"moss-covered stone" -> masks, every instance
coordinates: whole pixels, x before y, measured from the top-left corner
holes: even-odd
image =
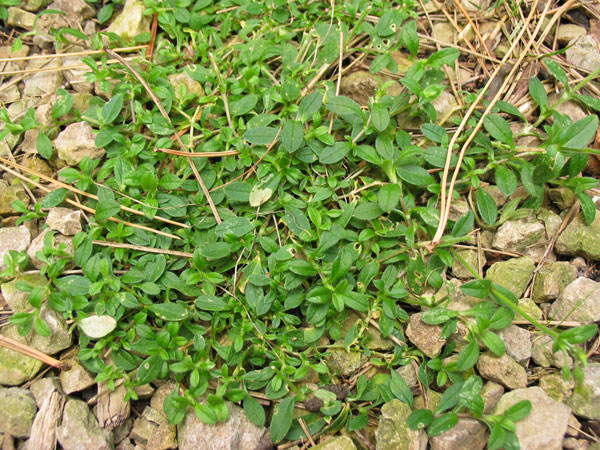
[[[577,268],[567,262],[557,262],[543,266],[538,272],[533,289],[532,296],[533,300],[537,303],[541,303],[550,301],[556,299],[568,284],[569,284],[577,278]]]
[[[10,388],[6,389],[0,389],[0,430],[18,438],[25,438],[29,436],[37,410],[37,406],[34,398],[31,392],[27,390],[19,388]]]
[[[596,214],[594,221],[589,225],[586,224],[582,214],[580,214],[567,226],[556,242],[555,250],[560,254],[570,256],[579,256],[597,261],[600,260],[600,214]]]
[[[567,403],[576,415],[592,420],[600,420],[600,363],[589,363],[587,368],[583,368],[584,378],[582,385],[575,388],[572,396],[568,399]]]
[[[521,297],[532,277],[535,267],[534,261],[529,256],[525,256],[520,258],[515,258],[493,264],[487,271],[485,278],[504,287],[513,293],[517,298]]]
[[[412,412],[410,406],[396,399],[384,404],[381,410],[381,416],[376,433],[376,446],[378,450],[424,450],[427,443],[427,438],[424,432],[420,430],[411,430],[408,426],[407,422],[408,418]]]

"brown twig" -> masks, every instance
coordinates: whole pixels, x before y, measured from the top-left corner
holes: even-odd
[[[108,247],[119,248],[123,248],[151,253],[165,254],[167,255],[188,258],[193,258],[193,253],[172,250],[166,249],[159,249],[151,247],[130,244],[122,243],[109,242],[105,241],[93,240],[93,244]]]
[[[158,17],[158,13],[154,12],[151,28],[151,38],[149,43],[148,44],[145,55],[146,59],[150,61],[152,58],[153,53],[155,44],[156,34],[157,36]]]
[[[39,360],[48,365],[61,370],[65,370],[69,368],[68,364],[62,362],[43,353],[38,350],[21,343],[5,336],[0,335],[0,346]]]
[[[231,156],[238,155],[240,152],[236,150],[221,151],[215,152],[186,152],[180,151],[164,148],[155,148],[155,152],[161,152],[169,154],[191,158],[214,158],[226,156]]]
[[[32,169],[28,168],[10,160],[0,157],[0,162],[3,163],[8,164],[15,168],[53,184],[59,187],[64,188],[72,192],[98,201],[98,197],[97,196],[78,189],[68,184],[52,178]],[[165,223],[183,228],[190,228],[189,225],[180,223],[160,216],[154,216],[155,219]],[[120,205],[121,210],[134,214],[145,217],[145,214],[141,211],[126,206]],[[6,171],[10,170],[0,163],[0,168]],[[30,182],[30,179],[25,178],[25,181]]]

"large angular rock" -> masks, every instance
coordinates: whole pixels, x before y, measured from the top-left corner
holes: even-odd
[[[531,401],[532,407],[529,415],[516,423],[516,433],[522,450],[560,450],[562,446],[562,440],[567,430],[570,413],[570,408],[563,404],[553,400],[545,394],[541,388],[536,387],[517,389],[506,394],[502,397],[496,409],[496,414],[501,413],[520,401],[527,400]]]
[[[573,24],[563,24],[558,27],[557,32],[557,40],[560,45],[565,46],[572,40],[586,35],[587,33],[584,27]]]
[[[488,438],[488,429],[484,424],[475,419],[463,418],[459,418],[458,423],[450,430],[429,439],[429,446],[430,450],[482,450],[486,446]]]
[[[572,378],[567,381],[558,373],[541,376],[539,383],[539,387],[543,389],[546,394],[554,400],[559,402],[563,402],[570,397],[574,386],[574,382]]]
[[[40,409],[35,418],[31,431],[30,438],[27,442],[27,449],[46,450],[54,450],[56,447],[56,431],[61,418],[65,400],[65,398],[57,389],[48,394],[40,406]]]
[[[7,11],[6,26],[13,27],[22,28],[29,31],[33,30],[35,23],[36,15],[22,9],[15,7],[9,7]]]
[[[18,227],[12,227],[0,228],[0,272],[4,271],[7,267],[4,261],[5,256],[8,255],[10,250],[13,250],[19,252],[26,250],[30,243],[31,239],[31,234],[27,227],[23,226]]]
[[[117,34],[125,41],[131,41],[137,36],[150,31],[150,17],[144,15],[145,7],[143,2],[136,0],[129,0],[126,3],[122,11],[114,20],[108,28],[107,31]]]
[[[521,297],[532,277],[535,267],[534,261],[529,256],[525,256],[520,258],[515,258],[495,263],[487,270],[485,278],[504,287],[513,293],[517,298]]]
[[[452,270],[453,275],[458,278],[462,280],[467,280],[475,278],[471,271],[457,259],[455,258],[453,263]],[[467,264],[477,271],[479,264],[479,259],[478,252],[474,250],[467,249],[463,250],[457,251],[457,254],[464,259]],[[481,263],[483,267],[486,262],[485,256],[482,252],[481,256],[482,260]]]
[[[160,412],[152,408],[147,406],[144,410],[141,417],[136,418],[131,431],[130,437],[146,446],[146,450],[164,450],[177,448],[176,430],[174,425],[170,425],[167,418]]]
[[[422,351],[426,355],[430,357],[434,357],[438,355],[446,342],[446,339],[441,339],[442,327],[437,325],[429,325],[422,321],[423,312],[411,315],[406,331],[406,335],[410,341]]]
[[[64,450],[78,450],[82,449],[91,450],[111,450],[114,448],[112,432],[100,428],[96,419],[88,407],[86,403],[80,400],[72,399],[66,403],[64,408],[61,426],[57,429],[57,438]]]
[[[81,220],[81,211],[60,207],[54,207],[49,210],[46,220],[46,224],[50,229],[55,230],[64,235],[72,236],[82,231]]]
[[[79,122],[68,125],[58,136],[54,141],[54,145],[58,153],[59,158],[71,166],[79,164],[82,159],[87,156],[91,159],[102,157],[106,151],[97,147],[95,143],[95,138],[93,134],[91,126],[86,122]]]
[[[399,400],[395,399],[383,405],[381,409],[381,416],[376,433],[376,450],[425,450],[427,443],[427,437],[422,430],[412,430],[408,427],[407,420],[412,412],[411,408]]]
[[[492,414],[496,407],[505,390],[503,386],[497,383],[491,381],[487,381],[484,385],[481,391],[481,395],[484,402],[484,414]]]
[[[63,361],[70,366],[70,370],[62,370],[59,375],[60,381],[63,389],[66,394],[70,394],[74,392],[78,392],[87,389],[95,384],[95,377],[80,364],[78,358],[74,358]]]
[[[555,249],[558,254],[570,256],[580,256],[587,259],[596,260],[600,260],[600,214],[596,214],[594,221],[589,225],[586,224],[582,214],[580,214],[570,223],[556,241]]]
[[[15,313],[29,311],[32,307],[29,301],[29,292],[20,291],[17,287],[17,283],[26,283],[33,287],[44,287],[48,282],[45,276],[40,274],[19,274],[14,280],[0,285],[0,290],[4,298],[11,309]]]
[[[499,250],[522,253],[527,253],[533,247],[542,243],[545,238],[545,228],[543,224],[533,218],[525,218],[527,219],[510,220],[501,225],[494,236],[493,243],[493,247]]]
[[[568,262],[556,262],[543,266],[538,272],[533,289],[532,298],[536,303],[548,302],[557,298],[567,285],[577,278],[577,268]]]
[[[44,402],[53,392],[59,392],[62,396],[63,392],[58,377],[47,377],[38,379],[32,382],[30,386],[30,390],[34,397],[39,409]]]
[[[481,354],[477,364],[477,368],[482,377],[486,379],[500,384],[510,389],[522,388],[527,386],[527,374],[524,368],[505,353],[502,357],[498,357],[488,352]]]
[[[589,363],[587,367],[583,368],[584,378],[582,386],[575,388],[572,396],[568,399],[567,403],[573,410],[575,415],[592,420],[600,420],[600,363]]]
[[[7,433],[18,438],[25,438],[29,436],[37,409],[36,403],[33,396],[30,391],[16,387],[6,389],[0,388],[0,431]]]
[[[552,305],[549,313],[550,317],[556,320],[569,320],[587,323],[600,320],[600,284],[588,278],[580,277],[566,286],[563,292]]]
[[[259,427],[250,422],[242,409],[237,406],[228,403],[229,417],[226,422],[220,422],[215,425],[208,425],[199,420],[194,411],[190,409],[183,420],[178,426],[177,433],[179,450],[194,450],[198,449],[213,450],[254,450],[265,431],[265,427]]]
[[[30,69],[39,69],[43,67],[43,71],[36,72],[29,76],[24,81],[25,85],[24,94],[29,97],[44,97],[54,95],[64,82],[62,71],[58,69],[63,66],[59,57],[50,61],[46,61],[42,62],[37,60],[32,60],[27,67]],[[45,70],[47,69],[55,69],[53,70]]]
[[[531,355],[532,344],[531,343],[531,335],[529,331],[516,325],[510,325],[497,333],[505,344],[506,354],[508,355],[521,365],[526,365]]]
[[[592,36],[587,35],[585,36],[577,37],[569,42],[569,46],[566,51],[566,60],[578,68],[587,72],[592,72],[600,67],[600,53],[597,42]]]

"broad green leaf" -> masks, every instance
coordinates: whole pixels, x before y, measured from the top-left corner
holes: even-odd
[[[200,295],[195,301],[196,306],[201,310],[210,311],[225,311],[230,309],[229,305],[219,297],[212,295]]]
[[[264,425],[266,420],[266,415],[263,407],[255,398],[248,394],[243,401],[243,407],[247,417],[251,422],[260,427]]]
[[[392,61],[391,55],[387,51],[377,56],[371,63],[369,67],[369,72],[376,74],[380,72],[388,66]]]
[[[137,371],[137,376],[135,381],[137,385],[141,385],[146,384],[156,379],[160,373],[163,363],[162,359],[158,355],[154,355],[149,357],[145,360],[141,364]]]
[[[478,189],[477,194],[477,207],[482,219],[489,225],[493,225],[496,221],[498,213],[496,205],[493,198],[486,191],[482,189]]]
[[[299,121],[305,121],[311,118],[314,113],[318,112],[322,105],[323,99],[323,92],[319,90],[311,93],[302,99],[300,103],[298,108],[297,119]]]
[[[319,156],[319,161],[323,164],[334,164],[339,162],[344,159],[352,147],[350,143],[346,141],[336,141],[334,145],[330,147],[323,148]]]
[[[382,187],[379,191],[377,195],[377,203],[384,212],[388,212],[395,208],[399,201],[402,191],[400,187],[396,184],[387,184]]]
[[[99,221],[103,221],[107,219],[116,215],[120,211],[120,207],[119,203],[113,200],[107,200],[99,202],[96,208],[96,219]]]
[[[294,416],[295,397],[286,397],[283,401],[276,406],[274,415],[273,416],[270,427],[270,436],[273,443],[276,444],[283,440],[288,432],[292,424]]]
[[[449,413],[440,416],[434,419],[428,427],[427,432],[430,437],[434,437],[439,435],[453,428],[457,424],[458,420],[458,416],[454,413]]]
[[[212,259],[217,259],[221,258],[228,257],[231,251],[231,244],[224,242],[215,242],[200,246],[200,252],[204,257]]]
[[[570,90],[569,81],[567,76],[565,72],[559,64],[552,60],[548,58],[542,60],[548,69],[556,79],[562,83],[564,88],[569,92]]]
[[[161,319],[168,321],[178,321],[185,320],[188,316],[188,310],[183,304],[179,303],[163,303],[159,304],[148,305],[148,309],[152,311],[155,315]]]
[[[313,276],[317,274],[317,270],[308,262],[304,260],[300,259],[294,259],[288,262],[288,269],[292,272],[302,276]]]
[[[413,405],[413,396],[412,392],[408,386],[403,378],[394,370],[392,370],[391,373],[390,388],[395,397],[408,404],[412,409]]]
[[[589,226],[594,221],[596,213],[596,208],[594,203],[590,196],[584,192],[582,192],[577,194],[577,198],[579,199],[581,206],[582,211],[586,222]]]
[[[117,117],[120,113],[123,106],[123,101],[124,99],[123,94],[120,93],[113,96],[103,107],[101,113],[101,117],[104,124],[109,124],[113,122]]]
[[[433,123],[429,123],[421,125],[421,130],[424,136],[431,141],[436,143],[441,144],[448,140],[448,135],[445,129],[441,126],[437,124]]]
[[[417,409],[410,415],[407,421],[408,427],[412,430],[420,430],[428,426],[434,419],[433,412],[428,409]]]
[[[598,117],[595,115],[591,115],[581,119],[573,124],[568,129],[564,131],[561,137],[561,141],[566,141],[563,145],[563,147],[577,149],[586,147],[594,137],[598,129]]]
[[[437,68],[441,67],[443,65],[451,65],[460,55],[460,51],[454,48],[447,47],[440,50],[432,54],[426,61],[427,65]]]
[[[254,109],[259,99],[258,95],[253,94],[243,96],[241,99],[229,104],[231,116],[238,116],[246,114]]]
[[[334,96],[328,100],[325,105],[329,111],[339,116],[345,120],[352,123],[358,120],[363,120],[364,115],[359,104],[348,97],[342,96]]]
[[[278,132],[278,128],[264,126],[260,126],[247,130],[244,134],[244,139],[251,144],[262,145],[270,145],[274,141],[276,137]]]
[[[457,221],[453,227],[451,234],[455,237],[461,237],[467,235],[473,228],[474,220],[474,216],[473,212],[469,209],[468,213],[463,216]]]
[[[505,345],[501,338],[496,334],[488,330],[483,330],[480,336],[482,341],[488,348],[494,354],[499,357],[505,354]]]
[[[579,344],[584,343],[591,339],[595,336],[598,331],[598,325],[594,324],[589,324],[585,325],[579,326],[563,331],[560,336],[561,339],[568,342],[572,344]]]
[[[419,46],[419,35],[418,37],[416,22],[411,20],[410,22],[404,23],[401,28],[399,40],[411,54],[414,58],[417,54]]]
[[[64,188],[59,188],[49,192],[49,193],[44,196],[41,203],[43,208],[51,208],[59,205],[65,200],[68,193],[68,190]]]
[[[474,280],[466,283],[460,286],[460,290],[466,295],[482,299],[485,299],[489,296],[491,284],[491,280]]]
[[[39,155],[46,159],[51,159],[53,151],[53,147],[51,142],[47,135],[43,131],[39,131],[38,137],[36,141],[36,148]]]
[[[503,143],[508,145],[512,148],[514,148],[514,143],[511,129],[507,121],[501,117],[495,114],[488,114],[484,119],[484,126],[486,130],[487,130],[491,137]]]
[[[300,148],[304,140],[304,130],[301,122],[297,121],[288,121],[281,131],[281,144],[289,153],[293,153]]]
[[[470,341],[459,354],[457,362],[457,369],[463,372],[468,370],[474,366],[477,362],[479,358],[479,348],[475,338]]]
[[[358,219],[363,220],[371,220],[375,219],[383,214],[383,210],[379,207],[377,203],[373,202],[365,202],[367,203],[362,203],[357,206],[354,211],[353,216]]]
[[[537,104],[541,107],[545,107],[547,103],[547,93],[541,81],[536,77],[529,79],[529,92],[531,96]]]
[[[410,184],[418,186],[426,186],[430,184],[434,183],[434,179],[423,167],[415,165],[399,165],[396,171],[399,177],[404,181]]]
[[[508,196],[512,195],[518,186],[518,180],[516,176],[513,171],[503,166],[498,166],[495,170],[495,180],[498,187],[504,194]]]
[[[504,411],[503,416],[508,419],[516,422],[521,420],[528,416],[531,410],[532,406],[531,402],[528,400],[522,400],[515,404],[511,406],[511,407]]]
[[[382,132],[386,130],[390,123],[390,115],[389,111],[387,107],[380,103],[374,103],[371,107],[371,120],[374,126],[378,131]]]
[[[234,217],[228,219],[224,221],[216,227],[215,232],[218,236],[224,237],[228,235],[236,236],[237,237],[241,237],[249,233],[254,229],[254,225],[248,221],[248,219],[241,217]]]

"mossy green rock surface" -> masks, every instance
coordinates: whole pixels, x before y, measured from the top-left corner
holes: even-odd
[[[510,291],[518,298],[523,294],[533,275],[535,268],[535,263],[530,257],[526,256],[519,258],[515,258],[493,264],[488,270],[485,278],[504,287]]]
[[[336,437],[327,441],[327,442],[312,447],[313,450],[354,450],[357,448],[353,442],[349,437],[345,436],[339,436],[341,437]]]
[[[29,436],[37,410],[37,406],[34,398],[31,392],[27,390],[19,388],[10,388],[6,389],[0,389],[0,431],[8,433],[12,436],[20,438],[24,438]]]
[[[557,240],[555,248],[558,254],[570,256],[579,256],[597,261],[600,260],[600,214],[596,214],[594,221],[589,225],[586,224],[582,214],[580,214],[569,224]]]
[[[408,427],[407,420],[412,412],[410,406],[396,399],[384,404],[381,410],[381,416],[376,433],[376,450],[425,450],[427,443],[427,438],[424,432],[420,430],[412,430]]]
[[[556,299],[568,284],[569,284],[577,278],[577,269],[572,265],[567,262],[557,262],[543,266],[539,271],[534,284],[532,296],[535,303],[542,303]]]

